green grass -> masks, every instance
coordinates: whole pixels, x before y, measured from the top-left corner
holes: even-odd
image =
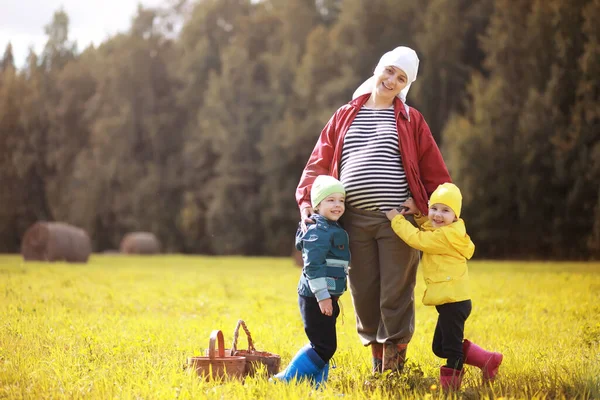
[[[355,331],[351,295],[342,296],[342,314],[338,321],[338,349],[327,389],[317,392],[305,383],[297,385],[271,384],[262,376],[239,381],[204,382],[182,368],[188,356],[203,355],[211,330],[222,329],[229,348],[238,318],[246,321],[258,348],[282,355],[282,368],[306,341],[297,307],[296,288],[299,271],[289,259],[228,257],[224,258],[181,256],[139,257],[94,255],[86,265],[26,263],[16,256],[0,256],[0,398],[19,399],[67,398],[72,399],[260,399],[340,399],[443,398],[435,386],[441,361],[432,354],[430,346],[437,315],[435,309],[420,304],[424,287],[419,275],[417,289],[417,330],[409,348],[409,362],[404,376],[371,379],[369,350],[361,346]],[[483,387],[477,369],[468,366],[460,397],[467,399],[488,398],[600,398],[600,263],[553,263],[470,262],[474,310],[466,325],[466,337],[483,347],[504,353],[501,375],[493,385]],[[240,347],[246,347],[244,335],[240,334]]]

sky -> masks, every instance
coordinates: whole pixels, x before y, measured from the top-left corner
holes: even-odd
[[[43,27],[51,22],[55,11],[61,8],[65,10],[70,19],[69,30],[69,40],[77,42],[77,51],[82,51],[91,43],[97,45],[116,33],[125,31],[130,27],[132,18],[136,12],[138,4],[148,7],[164,4],[165,0],[0,0],[0,59],[8,43],[12,44],[16,67],[24,66],[29,47],[33,46],[36,53],[40,54],[46,42],[46,37]]]

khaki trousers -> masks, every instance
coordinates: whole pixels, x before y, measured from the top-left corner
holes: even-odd
[[[364,211],[347,205],[341,223],[349,234],[351,255],[351,263],[349,271],[349,284],[356,315],[357,330],[363,345],[388,342],[408,344],[414,332],[415,319],[414,290],[419,259],[419,252],[405,244],[392,230],[390,222],[383,212]]]

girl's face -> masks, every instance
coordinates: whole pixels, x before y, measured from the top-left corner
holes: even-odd
[[[449,225],[457,220],[456,216],[454,212],[451,208],[446,205],[439,203],[435,203],[429,207],[428,218],[432,223],[433,227],[438,228]]]
[[[337,221],[343,214],[345,210],[345,195],[342,193],[334,193],[327,197],[319,203],[316,210],[319,214],[331,221]]]
[[[408,79],[406,73],[399,68],[392,66],[385,66],[382,70],[375,73],[376,83],[374,90],[377,96],[390,100],[390,103],[408,84]]]

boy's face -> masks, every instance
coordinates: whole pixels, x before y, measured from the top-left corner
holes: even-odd
[[[337,221],[343,214],[345,210],[345,195],[342,193],[334,193],[327,197],[319,203],[316,210],[319,214],[331,221]]]
[[[449,225],[457,220],[456,216],[454,212],[451,208],[446,205],[439,203],[435,203],[429,207],[428,218],[432,223],[433,227],[437,228]]]

